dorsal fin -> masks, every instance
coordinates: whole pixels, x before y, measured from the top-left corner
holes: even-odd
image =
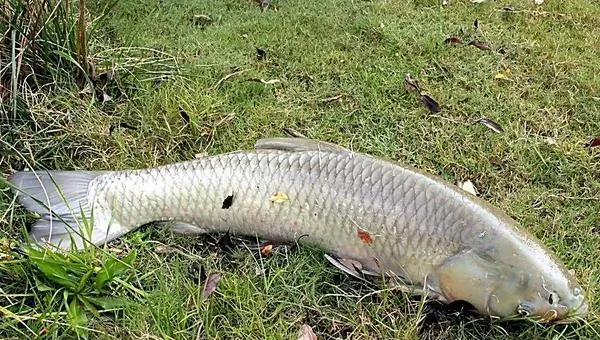
[[[317,151],[341,153],[351,152],[351,151],[338,145],[328,142],[304,138],[280,137],[269,138],[261,139],[256,142],[255,147],[258,150],[267,150],[290,151],[294,152],[305,151]]]

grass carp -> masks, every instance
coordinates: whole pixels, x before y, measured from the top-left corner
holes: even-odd
[[[228,232],[277,241],[301,241],[323,248],[335,264],[351,273],[395,277],[419,294],[426,294],[443,302],[466,301],[482,314],[501,317],[528,315],[542,320],[564,322],[585,316],[588,308],[582,288],[551,251],[507,215],[484,201],[436,177],[415,169],[345,149],[330,143],[301,138],[270,138],[258,141],[254,151],[239,151],[148,169],[121,171],[52,171],[18,172],[9,177],[22,206],[40,214],[41,218],[32,225],[29,236],[37,242],[66,249],[81,248],[87,243],[102,245],[150,222],[169,221],[174,232],[192,234],[212,232]]]

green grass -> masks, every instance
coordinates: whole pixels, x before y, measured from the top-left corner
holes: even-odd
[[[319,250],[303,248],[290,254],[278,252],[265,258],[238,243],[230,252],[216,245],[214,237],[185,238],[149,227],[124,237],[110,247],[125,251],[114,255],[120,258],[134,249],[138,254],[134,267],[123,273],[113,296],[130,301],[123,310],[89,315],[88,334],[94,338],[256,338],[293,339],[303,323],[308,323],[323,338],[397,338],[590,339],[600,337],[598,318],[600,267],[600,151],[582,146],[592,137],[600,135],[600,76],[596,54],[600,47],[600,5],[581,0],[535,6],[532,1],[513,2],[514,13],[499,11],[506,3],[491,0],[479,5],[457,0],[442,8],[437,1],[275,1],[263,12],[252,0],[163,1],[121,0],[97,29],[97,43],[89,55],[103,70],[116,69],[107,89],[112,99],[104,102],[79,89],[63,88],[32,94],[26,98],[31,121],[0,125],[0,168],[5,175],[28,164],[41,169],[125,169],[154,166],[189,159],[202,152],[217,153],[252,147],[257,138],[280,135],[283,127],[293,128],[306,135],[425,169],[452,182],[471,180],[484,198],[506,211],[551,248],[575,272],[592,304],[592,313],[586,323],[548,326],[524,322],[498,322],[408,297],[349,279],[327,264]],[[44,280],[44,275],[22,256],[3,249],[13,260],[0,263],[0,305],[11,312],[0,321],[0,337],[13,338],[42,333],[51,338],[69,338],[75,334],[53,291],[41,291],[35,279]],[[0,197],[0,234],[9,240],[21,241],[24,226],[31,220],[4,187]],[[405,73],[411,73],[442,106],[442,112],[432,115],[404,85]],[[464,42],[475,38],[491,42],[493,51],[483,51],[469,45],[447,46],[443,41],[465,29]],[[224,274],[216,292],[206,302],[201,299],[204,277],[214,271]],[[102,266],[110,255],[99,256],[86,253],[75,256],[89,266]],[[475,121],[485,116],[499,123],[505,132],[499,135]],[[214,22],[204,27],[190,22],[195,14],[208,14]],[[253,78],[282,80],[273,86],[247,80]],[[267,50],[267,60],[257,60],[256,47]],[[493,78],[507,68],[511,70],[506,81]],[[478,18],[482,32],[476,34],[472,22]],[[190,117],[190,125],[183,122],[180,109]],[[237,70],[237,74],[218,85],[220,79]],[[323,101],[341,94],[339,101]]]

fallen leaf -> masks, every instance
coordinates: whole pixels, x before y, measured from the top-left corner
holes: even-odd
[[[556,145],[556,140],[554,138],[550,137],[546,137],[545,139],[544,137],[544,141],[549,145]]]
[[[412,77],[410,73],[407,73],[405,77],[405,82],[415,90],[416,90],[421,93],[421,89],[419,84],[417,80],[413,78]]]
[[[436,113],[441,111],[441,108],[437,101],[427,94],[423,92],[421,94],[421,102],[431,111]]]
[[[469,44],[478,48],[481,50],[489,50],[491,49],[491,45],[487,42],[483,42],[478,40],[474,40],[469,43]]]
[[[508,79],[508,75],[511,73],[511,69],[507,67],[504,72],[503,72],[496,74],[494,78],[497,79]]]
[[[209,296],[213,294],[216,289],[218,284],[221,279],[221,274],[217,273],[212,273],[206,280],[204,285],[203,294],[203,299],[207,299]]]
[[[461,39],[459,37],[453,36],[444,40],[444,43],[447,44],[456,45],[461,44],[463,43]]]
[[[283,131],[292,137],[301,138],[306,138],[306,136],[295,130],[291,128],[287,128],[286,127],[282,128]]]
[[[540,5],[544,3],[544,0],[535,0],[535,2],[534,0],[535,4]]]
[[[259,82],[266,85],[276,84],[274,83],[278,83],[282,82],[278,79],[264,80],[265,79],[255,78],[252,78],[250,79],[247,80],[249,81]]]
[[[359,228],[357,231],[358,236],[362,242],[363,242],[368,245],[370,245],[373,243],[373,239],[370,233],[367,231],[363,229]]]
[[[102,103],[105,103],[109,101],[112,101],[113,98],[105,92],[102,92]]]
[[[300,329],[299,334],[298,340],[317,340],[317,335],[313,332],[312,327],[306,324],[303,324]]]
[[[593,148],[594,147],[600,146],[600,137],[596,137],[592,139],[585,144],[585,147]]]
[[[464,182],[459,182],[458,185],[461,189],[470,193],[476,196],[478,195],[478,192],[473,183],[469,180],[468,180]]]
[[[209,16],[205,14],[200,14],[196,15],[193,15],[192,19],[191,20],[194,25],[197,25],[206,26],[212,23],[213,21],[213,19]]]
[[[338,95],[337,95],[323,99],[323,100],[320,101],[323,103],[328,103],[339,100],[340,99],[344,96],[344,94],[340,94]]]
[[[178,109],[179,109],[179,113],[181,117],[187,125],[188,124],[190,123],[190,117],[186,111],[184,110],[182,106],[179,106]]]
[[[271,244],[267,244],[263,246],[262,246],[260,250],[263,255],[267,256],[271,253],[273,249],[273,245]]]
[[[265,49],[261,48],[256,48],[256,56],[258,60],[262,60],[266,59],[267,55],[267,53]]]
[[[499,133],[503,133],[504,131],[503,129],[499,124],[492,120],[488,118],[485,117],[480,119],[477,122],[482,124],[486,126],[495,132]]]
[[[289,200],[288,195],[282,192],[278,192],[270,198],[273,203],[277,203],[280,204],[288,201]]]

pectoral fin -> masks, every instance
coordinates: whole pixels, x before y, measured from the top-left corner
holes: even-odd
[[[325,254],[325,258],[332,264],[337,268],[350,275],[361,280],[365,280],[365,276],[373,276],[377,277],[381,275],[363,268],[362,264],[358,261],[350,259],[337,259],[329,255]]]
[[[482,313],[488,313],[490,296],[495,288],[495,284],[499,281],[498,265],[483,255],[474,250],[467,250],[451,257],[435,271],[441,292],[449,302],[457,301],[461,300],[469,303]]]

